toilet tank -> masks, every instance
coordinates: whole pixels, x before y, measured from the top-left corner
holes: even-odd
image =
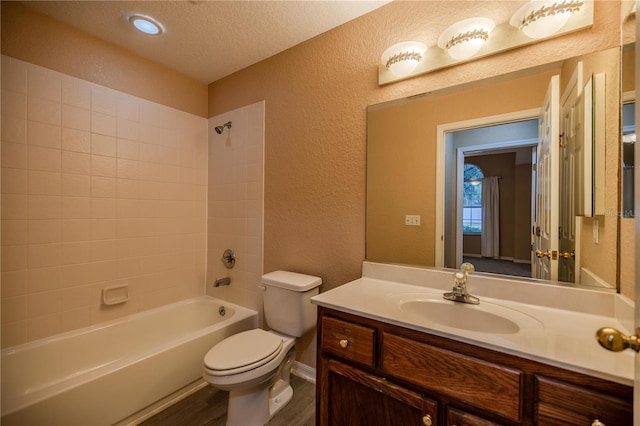
[[[316,323],[317,307],[311,303],[311,297],[318,294],[321,281],[320,277],[285,271],[275,271],[263,275],[261,280],[264,287],[263,301],[265,318],[268,328],[293,337],[299,337],[314,327]]]

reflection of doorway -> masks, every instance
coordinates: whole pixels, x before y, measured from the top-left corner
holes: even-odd
[[[436,234],[438,238],[436,245],[436,265],[455,268],[459,266],[462,261],[462,242],[463,234],[457,230],[458,218],[458,198],[457,183],[463,180],[457,178],[457,169],[462,169],[465,155],[480,154],[484,151],[499,149],[511,149],[514,145],[531,146],[537,144],[538,136],[538,117],[541,109],[533,109],[439,125],[437,130],[438,138],[436,185]],[[473,135],[473,129],[492,128],[498,132],[490,137],[483,135]],[[464,141],[460,140],[455,142],[451,140],[454,133],[470,136]],[[527,224],[525,241],[530,241],[530,229]],[[517,127],[528,124],[528,131],[523,131]],[[531,217],[531,213],[527,212],[527,221]]]
[[[463,195],[461,204],[463,212],[462,227],[458,226],[457,231],[462,233],[462,243],[457,255],[462,254],[463,260],[472,262],[478,271],[531,277],[531,241],[530,236],[532,199],[535,188],[532,184],[532,151],[535,147],[535,141],[519,141],[511,143],[505,143],[503,148],[495,149],[484,149],[480,146],[472,147],[464,156],[464,169],[476,168],[481,170],[485,177],[471,182],[464,182],[462,190]],[[474,223],[475,227],[465,226],[464,215],[469,196],[468,192],[475,196],[482,211],[481,216],[485,219],[479,224]],[[497,185],[493,208],[489,188],[485,187],[493,179]],[[491,133],[488,128],[474,129],[474,133],[488,137],[479,140],[490,140]],[[479,201],[476,194],[480,190],[482,194]],[[533,128],[537,128],[537,120],[533,120]],[[525,128],[528,123],[518,123]],[[454,134],[452,140],[456,140],[458,135]]]
[[[532,153],[537,141],[538,119],[529,120],[454,131],[447,135],[448,142],[457,149],[457,158],[455,177],[457,195],[455,225],[456,242],[455,265],[457,266],[464,261],[469,261],[475,265],[478,271],[498,273],[521,276],[531,276],[531,249],[530,238],[532,192]],[[486,194],[482,189],[492,177],[496,177],[499,195],[492,209],[490,199],[484,199],[478,204],[478,192]],[[475,195],[476,205],[484,204],[474,208],[482,211],[475,216],[484,216],[483,224],[474,221],[474,226],[465,226],[465,212],[468,216],[469,195]],[[472,182],[465,182],[464,169],[468,170],[479,169],[484,177],[472,179]],[[513,140],[514,135],[528,139]],[[490,225],[494,220],[494,230]],[[494,250],[487,250],[492,246]],[[476,194],[464,194],[468,192]]]

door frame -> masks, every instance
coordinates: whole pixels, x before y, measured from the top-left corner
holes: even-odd
[[[446,134],[451,132],[495,125],[504,124],[538,118],[540,114],[541,108],[530,109],[454,122],[440,124],[437,126],[436,189],[435,236],[434,246],[435,248],[435,266],[440,267],[444,267],[444,246],[445,242],[444,235],[445,203],[444,197],[446,189],[445,186],[445,173],[446,167],[445,160]],[[461,240],[462,240],[461,229],[456,231],[456,253],[462,250]],[[456,217],[461,216],[462,210],[457,208]],[[461,227],[461,221],[455,220],[460,223],[455,225]],[[485,148],[490,144],[480,146]],[[465,151],[469,147],[464,147]],[[460,243],[457,242],[459,237]],[[460,260],[462,256],[460,253]]]

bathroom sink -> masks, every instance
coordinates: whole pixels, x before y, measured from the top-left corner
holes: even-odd
[[[436,324],[446,327],[474,332],[508,335],[515,334],[532,327],[541,328],[541,323],[533,317],[515,310],[481,300],[480,305],[474,305],[444,300],[441,295],[416,293],[417,294],[406,293],[391,296],[387,300],[395,304],[408,317],[422,325]]]

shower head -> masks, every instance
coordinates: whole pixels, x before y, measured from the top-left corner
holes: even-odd
[[[224,124],[225,125],[217,126],[215,127],[215,131],[219,134],[222,134],[224,130],[225,126],[226,127],[230,129],[232,126],[232,122],[230,121]]]

